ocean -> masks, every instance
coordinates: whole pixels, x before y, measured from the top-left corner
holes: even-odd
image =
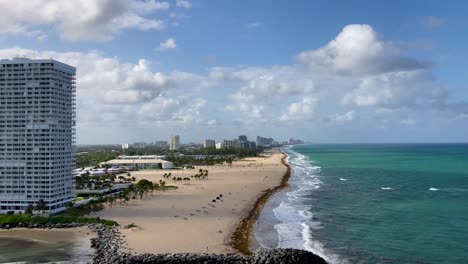
[[[89,237],[85,236],[75,236],[70,232],[65,231],[50,232],[39,230],[39,234],[37,230],[12,230],[0,231],[0,264],[7,263],[35,264],[40,263],[44,264],[48,263],[73,264],[83,264],[92,262],[92,255],[94,251],[90,246]],[[60,235],[60,239],[56,238]]]
[[[263,210],[254,229],[256,239],[260,246],[268,248],[289,247],[310,250],[323,257],[331,263],[468,263],[468,144],[370,144],[368,145],[299,145],[282,149],[289,155],[288,161],[292,169],[292,176],[289,182],[290,187],[272,197]]]

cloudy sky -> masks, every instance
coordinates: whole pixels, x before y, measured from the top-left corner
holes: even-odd
[[[232,138],[240,134],[270,136],[280,140],[292,137],[317,142],[468,142],[468,64],[466,2],[454,1],[449,5],[439,1],[279,1],[259,0],[255,1],[135,0],[0,0],[0,58],[26,57],[33,58],[53,58],[77,67],[77,144],[118,143],[167,139],[171,134],[180,133],[182,142]]]

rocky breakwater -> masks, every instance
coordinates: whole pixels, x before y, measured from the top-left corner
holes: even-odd
[[[176,254],[142,254],[138,255],[128,253],[120,233],[117,228],[109,228],[103,225],[101,226],[93,226],[94,231],[98,234],[97,238],[93,238],[91,241],[92,246],[95,250],[95,255],[93,259],[93,263],[135,264],[134,263],[140,264],[159,263],[163,264],[190,263],[196,264],[201,263],[209,264],[212,263],[221,263],[232,264],[236,263],[251,264],[263,264],[270,263],[289,264],[298,263],[321,264],[326,264],[325,260],[318,256],[308,251],[293,249],[283,249],[259,250],[254,254],[250,255],[230,254],[222,254],[218,255],[214,254],[178,253]]]
[[[77,223],[65,223],[53,224],[49,223],[43,224],[35,224],[27,222],[23,222],[25,223],[18,223],[0,224],[0,229],[5,229],[22,228],[26,228],[35,229],[33,228],[42,229],[49,229],[56,228],[58,229],[82,227],[83,226],[93,227],[97,224]]]

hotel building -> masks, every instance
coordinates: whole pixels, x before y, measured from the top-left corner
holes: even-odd
[[[9,211],[24,211],[29,204],[35,206],[40,199],[44,200],[46,204],[46,212],[53,213],[63,210],[68,202],[74,199],[74,185],[73,170],[75,166],[74,160],[75,98],[75,68],[52,59],[34,60],[23,58],[16,58],[12,60],[0,60],[0,214]]]
[[[180,146],[180,139],[179,135],[175,135],[170,137],[170,150],[179,150]]]

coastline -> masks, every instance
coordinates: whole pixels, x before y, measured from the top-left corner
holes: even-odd
[[[81,223],[37,225],[22,227],[25,225],[8,225],[0,226],[6,233],[39,232],[38,240],[44,235],[57,234],[61,232],[80,234],[80,241],[90,242],[92,252],[92,263],[173,263],[177,262],[190,263],[244,263],[248,264],[265,263],[326,263],[322,258],[308,251],[293,249],[262,249],[252,253],[248,247],[253,238],[253,227],[264,205],[273,194],[287,186],[292,172],[286,161],[288,156],[282,150],[274,150],[261,157],[241,160],[228,167],[224,166],[211,167],[210,174],[211,183],[202,183],[185,186],[181,185],[182,190],[169,191],[137,201],[136,203],[104,210],[127,220],[150,220],[138,228],[124,229],[121,222],[119,227],[110,227],[103,224],[87,224]],[[216,207],[208,213],[181,219],[170,217],[164,214],[189,210],[193,211],[198,198],[212,197],[212,190],[226,194],[227,190],[233,191],[216,203]],[[236,233],[231,231],[245,228],[246,232],[238,242],[247,245],[247,252],[234,247],[232,239]],[[217,243],[217,247],[200,251],[196,247],[204,247],[207,243]],[[161,204],[172,202],[172,207],[161,210]],[[187,241],[191,247],[178,243],[174,244],[174,238],[178,241]],[[198,232],[196,237],[186,232],[191,230]],[[59,238],[67,244],[71,237]],[[144,171],[141,177],[156,172]],[[228,210],[239,202],[237,209]],[[137,238],[145,238],[143,245]],[[87,260],[78,263],[89,263]],[[135,244],[141,248],[134,248]],[[186,207],[179,208],[182,204]],[[149,223],[153,225],[145,226]]]
[[[251,209],[248,213],[246,217],[241,220],[238,226],[231,235],[232,247],[242,254],[250,255],[253,254],[251,247],[255,240],[253,233],[254,224],[255,224],[264,206],[268,201],[271,196],[288,186],[288,182],[291,176],[291,169],[290,165],[286,161],[288,155],[280,149],[278,150],[284,155],[280,162],[287,168],[282,178],[281,183],[277,186],[271,189],[266,190],[256,201]]]
[[[284,152],[274,149],[259,157],[252,157],[237,161],[230,165],[201,166],[194,170],[144,170],[131,173],[137,180],[146,179],[155,182],[165,180],[169,184],[173,184],[172,180],[163,178],[164,173],[170,173],[174,176],[183,178],[198,173],[198,169],[209,170],[209,177],[205,180],[193,180],[185,184],[177,183],[178,189],[164,192],[158,192],[141,200],[133,201],[128,204],[105,209],[97,213],[99,217],[116,221],[122,227],[134,223],[138,228],[125,229],[121,228],[121,232],[130,252],[141,254],[146,253],[154,254],[187,252],[194,253],[213,253],[217,254],[234,253],[250,253],[252,252],[239,250],[239,243],[249,244],[251,237],[244,240],[232,239],[244,232],[234,232],[246,228],[247,234],[252,234],[252,228],[264,204],[272,194],[286,185],[290,174],[285,163],[286,157]]]

